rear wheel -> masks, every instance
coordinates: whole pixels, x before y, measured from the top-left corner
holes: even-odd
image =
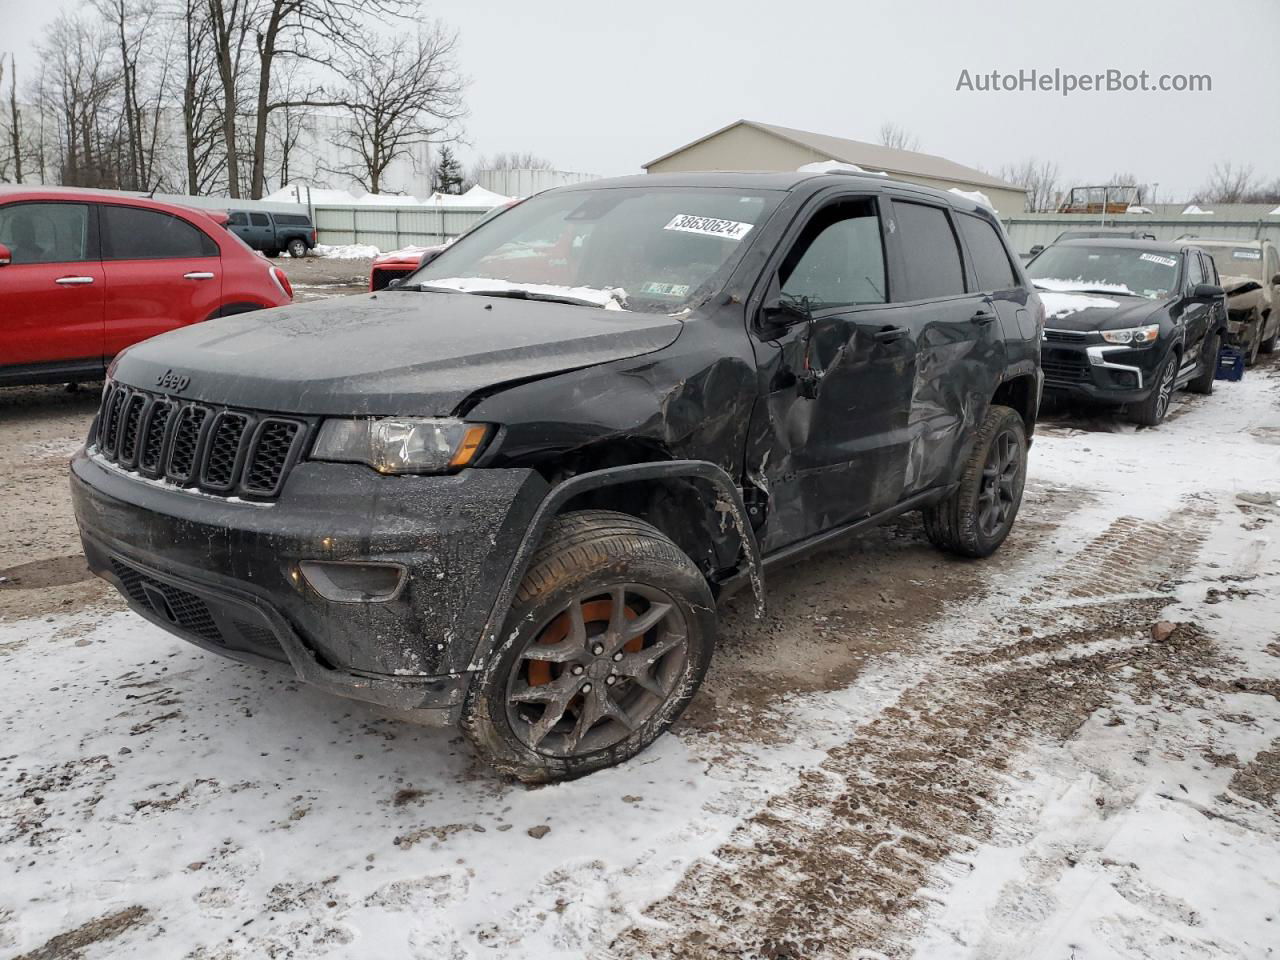
[[[1025,429],[1021,416],[1009,407],[993,404],[979,430],[958,488],[949,498],[924,509],[925,532],[931,542],[942,549],[968,557],[986,557],[995,552],[1010,532],[1020,506],[1026,476],[1027,452]]]
[[[1158,370],[1153,388],[1147,398],[1132,408],[1130,416],[1135,423],[1145,426],[1155,426],[1163,421],[1170,407],[1179,364],[1179,354],[1174,350],[1170,350],[1164,362]]]
[[[308,251],[306,243],[300,238],[293,238],[288,243],[287,248],[288,252],[292,258],[301,258],[305,257]]]
[[[1187,389],[1191,392],[1205,395],[1209,395],[1213,392],[1221,344],[1221,335],[1217,333],[1211,335],[1202,349],[1200,370],[1197,376],[1188,385]]]
[[[520,586],[496,648],[472,684],[463,709],[463,730],[479,755],[500,770],[530,783],[569,779],[622,762],[644,749],[676,720],[698,690],[710,660],[716,633],[714,602],[704,577],[688,557],[659,530],[633,517],[612,511],[590,510],[566,514],[553,521]]]

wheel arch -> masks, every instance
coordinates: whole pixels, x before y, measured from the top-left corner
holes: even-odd
[[[1028,439],[1032,436],[1037,419],[1040,400],[1038,385],[1035,376],[1031,374],[1022,374],[1002,381],[997,387],[990,401],[992,405],[1008,406],[1018,412],[1022,419]]]
[[[708,578],[714,592],[718,584],[745,577],[753,588],[759,612],[764,613],[763,567],[758,545],[740,492],[724,469],[706,460],[670,460],[601,467],[571,476],[554,485],[538,507],[520,543],[497,594],[469,669],[480,669],[484,659],[495,646],[514,597],[532,557],[553,518],[567,511],[587,507],[614,509],[653,524],[688,553],[684,544],[706,531],[733,528],[739,541],[739,560],[737,568],[714,580]],[[653,509],[637,509],[637,504],[647,508],[656,498],[673,498],[678,503],[701,503],[701,512],[660,514],[655,524]],[[682,516],[694,522],[680,530],[676,521]]]

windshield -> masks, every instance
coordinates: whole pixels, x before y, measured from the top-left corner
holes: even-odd
[[[1228,247],[1204,245],[1213,257],[1221,275],[1243,277],[1261,281],[1262,277],[1262,252],[1259,248],[1237,247]]]
[[[630,187],[550,193],[528,199],[479,228],[469,232],[404,281],[401,289],[456,289],[483,295],[523,296],[666,314],[697,305],[720,286],[743,253],[754,231],[774,210],[783,194],[775,191]]]
[[[1086,245],[1063,245],[1048,247],[1026,267],[1029,278],[1041,289],[1060,291],[1092,291],[1139,296],[1156,299],[1167,297],[1176,288],[1180,254],[1132,248]]]

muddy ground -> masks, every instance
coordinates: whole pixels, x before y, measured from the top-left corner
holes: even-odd
[[[1270,957],[1277,941],[1253,931],[1280,928],[1280,868],[1250,868],[1265,902],[1242,920],[1206,886],[1193,895],[1167,887],[1159,837],[1119,860],[1112,849],[1166,815],[1187,816],[1179,830],[1217,829],[1204,848],[1280,851],[1280,642],[1278,508],[1241,499],[1280,485],[1280,362],[1269,362],[1211,398],[1184,398],[1160,431],[1136,431],[1107,413],[1056,411],[1040,430],[1022,516],[1006,547],[988,563],[957,561],[933,551],[913,515],[771,578],[769,614],[757,622],[744,596],[729,604],[711,677],[676,732],[626,766],[571,784],[535,790],[493,779],[449,732],[419,730],[364,706],[331,699],[285,678],[211,657],[145,624],[84,570],[67,501],[66,462],[92,417],[97,389],[0,389],[0,692],[0,876],[0,957],[249,957],[270,956],[830,958],[871,957]],[[367,263],[285,260],[299,297],[357,290]],[[1065,840],[1054,831],[1088,822]],[[1225,876],[1221,862],[1193,865]],[[1071,885],[1089,873],[1088,896]]]

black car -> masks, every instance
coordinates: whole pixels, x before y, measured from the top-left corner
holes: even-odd
[[[1063,231],[1056,237],[1053,243],[1058,243],[1073,239],[1123,238],[1156,240],[1155,234],[1138,228],[1108,228],[1101,227],[1092,229],[1084,229],[1076,228]],[[1030,252],[1025,256],[1029,259],[1036,256],[1045,249],[1045,245],[1038,244],[1031,247]]]
[[[1208,395],[1213,389],[1220,346],[1226,342],[1227,311],[1213,258],[1193,244],[1107,238],[1064,241],[1048,248],[1025,268],[1045,303],[1046,319],[1042,360],[1046,391],[1114,405],[1127,405],[1135,422],[1152,427],[1165,419],[1174,390],[1184,387]]]
[[[746,586],[762,607],[770,571],[906,511],[923,509],[926,534],[936,545],[966,557],[988,556],[1006,539],[1018,510],[1041,388],[1038,360],[1042,308],[990,211],[958,197],[876,176],[724,173],[634,177],[562,188],[535,196],[462,237],[392,290],[214,321],[133,347],[116,360],[86,446],[71,464],[74,505],[91,568],[117,586],[140,615],[207,649],[254,662],[287,662],[301,679],[345,695],[409,710],[426,722],[460,725],[481,756],[529,781],[578,775],[631,757],[668,727],[698,690],[716,640],[716,602]]]
[[[253,249],[264,252],[268,257],[276,257],[283,251],[287,251],[291,257],[300,258],[306,256],[317,243],[316,230],[309,215],[255,210],[229,210],[228,228]]]

